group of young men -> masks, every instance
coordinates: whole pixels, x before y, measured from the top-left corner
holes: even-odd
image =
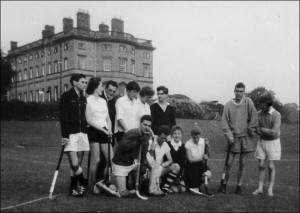
[[[141,88],[137,82],[131,81],[126,86],[125,96],[117,97],[118,84],[113,81],[108,81],[101,95],[101,80],[98,76],[98,83],[90,94],[98,95],[106,101],[110,123],[105,128],[96,127],[97,131],[104,132],[98,139],[108,141],[108,146],[113,145],[115,151],[109,151],[111,157],[103,157],[103,153],[92,150],[94,154],[99,155],[96,160],[91,161],[93,188],[92,193],[96,194],[100,193],[99,186],[109,182],[114,185],[117,197],[127,197],[133,195],[136,178],[143,181],[148,180],[149,184],[144,189],[150,194],[156,196],[187,190],[199,192],[209,196],[214,196],[207,188],[207,181],[211,176],[210,170],[205,161],[208,154],[205,148],[209,147],[208,139],[201,138],[201,129],[196,126],[191,130],[191,139],[185,143],[181,142],[182,129],[176,125],[175,109],[167,103],[168,95],[168,89],[162,85],[156,89],[158,100],[151,104],[155,91],[148,86]],[[252,151],[252,139],[255,134],[260,136],[255,156],[259,161],[259,187],[252,195],[263,194],[263,183],[266,159],[269,160],[270,181],[268,195],[273,197],[273,187],[275,175],[275,166],[274,161],[280,159],[280,114],[272,107],[273,99],[269,94],[260,100],[262,110],[257,112],[251,99],[244,96],[246,86],[242,83],[238,83],[234,88],[235,98],[225,105],[222,120],[222,130],[228,142],[229,162],[224,166],[225,178],[221,180],[220,192],[227,193],[227,184],[232,164],[236,154],[240,154],[240,161],[236,193],[241,195],[241,186],[247,158]],[[72,88],[61,96],[60,105],[60,114],[62,137],[62,144],[69,160],[71,169],[70,195],[76,197],[82,197],[88,188],[88,178],[84,177],[81,165],[84,153],[95,147],[90,145],[96,141],[90,141],[91,137],[89,130],[93,124],[86,117],[87,98],[85,92],[87,85],[86,77],[82,74],[72,74],[70,81]],[[108,178],[105,171],[109,162],[112,166],[112,178]],[[91,78],[89,84],[96,80]],[[96,111],[98,117],[102,112]],[[136,174],[137,169],[141,174]],[[200,187],[204,185],[204,190]]]

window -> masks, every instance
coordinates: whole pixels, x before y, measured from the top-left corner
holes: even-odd
[[[26,104],[27,100],[27,93],[25,91],[24,96],[24,101]]]
[[[39,55],[37,51],[35,54],[35,59],[38,59],[39,57]]]
[[[81,69],[86,69],[86,56],[78,55],[78,68]]]
[[[135,48],[132,48],[132,53],[131,51],[132,55],[135,55]]]
[[[41,51],[41,56],[43,59],[44,55],[44,51]]]
[[[22,96],[21,94],[18,94],[18,100],[21,100]]]
[[[104,49],[102,50],[112,50],[112,48],[111,44],[103,44],[102,48]]]
[[[125,58],[120,58],[119,61],[119,71],[122,72],[126,72],[127,59]]]
[[[64,50],[68,50],[69,46],[68,48],[68,43],[64,43]]]
[[[42,64],[41,73],[42,76],[46,75],[45,74],[45,66],[46,65]]]
[[[22,79],[22,74],[21,69],[18,73],[18,80],[21,81]]]
[[[51,55],[51,48],[48,48],[47,53],[49,55]]]
[[[16,78],[12,77],[11,79],[11,83],[14,83],[14,79]]]
[[[27,80],[27,69],[25,67],[24,72],[24,80]]]
[[[148,52],[144,52],[143,55],[144,58],[148,58],[149,60],[150,56],[150,53]]]
[[[33,60],[33,55],[31,54],[30,53],[29,58],[30,61]]]
[[[103,62],[103,70],[106,71],[111,71],[111,63],[112,63],[111,59],[104,59]]]
[[[68,91],[68,84],[65,84],[64,87],[64,92]]]
[[[24,55],[23,60],[24,63],[27,62],[27,56],[25,56]]]
[[[43,97],[45,97],[44,90],[43,88],[40,93],[41,93],[41,101],[44,102],[45,102],[45,98]]]
[[[126,52],[126,46],[124,45],[120,45],[119,50],[121,52]]]
[[[39,66],[36,66],[35,71],[35,77],[39,77]]]
[[[84,43],[78,43],[78,49],[86,50],[84,49],[86,49],[86,44]]]
[[[144,77],[149,77],[150,75],[150,65],[148,64],[143,64],[143,69]]]
[[[54,64],[54,73],[57,73],[58,71],[58,61],[55,61]]]
[[[132,64],[131,69],[131,73],[134,74],[135,74],[135,61],[133,60],[131,60],[131,66]]]
[[[68,68],[68,58],[64,58],[64,70],[67,70]]]
[[[52,66],[50,61],[48,64],[48,75],[51,74],[52,70]]]
[[[21,58],[18,58],[18,62],[19,64],[23,62],[22,61]]]
[[[33,77],[33,69],[34,68],[30,67],[29,75],[29,79],[32,79]]]
[[[58,99],[58,87],[56,87],[58,86],[54,87],[54,101],[57,101]]]
[[[47,91],[48,95],[48,100],[50,103],[51,99],[51,87],[49,87]]]
[[[38,102],[39,102],[39,90],[36,90],[35,95],[35,101]]]
[[[31,90],[29,96],[29,101],[31,101],[32,103],[33,99],[33,92]]]
[[[54,47],[54,53],[57,53],[58,51],[58,47]]]

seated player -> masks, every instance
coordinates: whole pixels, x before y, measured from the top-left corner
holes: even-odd
[[[149,150],[146,156],[149,164],[151,166],[150,179],[149,193],[155,196],[159,196],[164,194],[160,189],[160,178],[166,176],[166,183],[162,186],[162,190],[166,193],[171,192],[170,188],[173,181],[177,176],[180,169],[179,165],[173,162],[170,152],[170,148],[166,142],[169,134],[170,130],[168,126],[163,125],[158,128],[157,136],[151,144],[149,144]],[[163,161],[164,156],[166,155],[167,161]]]
[[[208,157],[205,153],[205,146],[208,145],[208,141],[203,138],[200,138],[201,132],[200,128],[196,125],[191,131],[191,139],[185,143],[186,152],[187,156],[187,160],[185,168],[185,173],[186,183],[187,187],[191,188],[191,191],[200,190],[198,191],[209,196],[214,196],[208,189],[207,184],[205,180],[209,180],[212,176],[209,168],[204,161]]]

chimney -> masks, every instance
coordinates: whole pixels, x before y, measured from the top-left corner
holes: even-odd
[[[45,39],[43,38],[48,38],[54,35],[55,34],[54,31],[54,26],[46,25],[45,24],[45,28],[42,32],[42,38]]]
[[[63,21],[63,31],[66,32],[67,32],[73,29],[73,19],[69,18],[64,18]]]
[[[104,24],[105,23],[101,23],[99,26],[99,31],[102,33],[108,33],[109,29],[109,26]]]
[[[87,30],[90,31],[90,16],[89,14],[84,12],[85,11],[79,11],[77,14],[77,29],[83,30]]]
[[[13,41],[9,42],[11,43],[11,50],[14,50],[18,48],[18,43]]]
[[[111,31],[118,32],[119,32],[123,33],[124,31],[124,24],[123,20],[115,18],[114,17],[111,21]]]

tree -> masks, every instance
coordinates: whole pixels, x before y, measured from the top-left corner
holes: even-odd
[[[1,49],[1,100],[6,100],[5,95],[6,97],[7,92],[11,87],[12,82],[11,80],[16,74],[16,73],[13,68],[13,67],[4,55],[4,54]]]

